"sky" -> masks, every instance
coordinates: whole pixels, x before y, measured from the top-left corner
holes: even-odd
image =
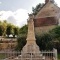
[[[28,14],[29,13],[33,12],[32,11],[32,7],[34,7],[38,4],[40,3],[44,3],[45,0],[0,0],[0,19],[1,21],[6,20],[10,23],[12,23],[17,26],[21,27],[26,24],[27,24]],[[56,4],[60,7],[60,0],[55,0]]]

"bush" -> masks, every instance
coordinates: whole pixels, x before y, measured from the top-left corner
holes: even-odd
[[[22,35],[23,36],[19,36],[17,39],[17,45],[15,50],[21,51],[22,49],[26,43],[26,35]]]
[[[36,36],[36,42],[37,44],[40,48],[40,50],[52,50],[53,48],[52,44],[53,45],[51,42],[53,38],[50,34],[46,33],[45,33],[43,34],[42,34],[38,36]]]
[[[54,47],[55,48],[59,51],[57,52],[60,52],[60,26],[56,26],[56,27],[48,32],[54,37],[53,41]]]
[[[60,36],[60,26],[56,26],[55,28],[49,31],[50,34],[54,36],[54,38],[59,38]]]

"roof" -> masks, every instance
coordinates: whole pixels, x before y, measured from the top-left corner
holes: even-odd
[[[44,5],[46,6],[43,6],[43,7],[38,13],[35,17],[35,18],[46,17],[52,17],[56,16],[60,13],[60,9],[55,3],[49,2]]]

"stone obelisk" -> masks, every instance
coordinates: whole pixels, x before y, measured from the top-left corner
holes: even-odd
[[[22,52],[28,52],[26,53],[35,52],[40,52],[39,49],[39,48],[36,43],[36,40],[34,30],[34,20],[33,22],[34,16],[31,14],[29,14],[28,25],[28,29],[27,40],[26,38],[27,42],[25,46],[24,45]]]

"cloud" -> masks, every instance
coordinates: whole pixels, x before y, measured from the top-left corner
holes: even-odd
[[[17,20],[12,16],[9,16],[7,20],[8,23],[11,23],[15,25],[17,24]]]
[[[55,2],[60,8],[60,0],[58,1],[59,0],[55,0]]]
[[[14,12],[14,16],[17,21],[18,22],[16,23],[20,23],[18,24],[22,26],[27,23],[28,14],[27,10],[22,9],[18,9],[18,10]],[[19,20],[17,20],[17,19],[18,19]]]
[[[3,3],[1,2],[0,2],[1,5]]]
[[[0,11],[0,19],[1,21],[6,20],[11,23],[13,23],[13,24],[21,27],[22,26],[27,23],[28,13],[28,11],[24,9],[19,9],[13,12],[11,11]]]
[[[6,19],[10,16],[13,16],[14,15],[12,11],[0,11],[0,19],[4,20],[4,19],[8,20]]]

